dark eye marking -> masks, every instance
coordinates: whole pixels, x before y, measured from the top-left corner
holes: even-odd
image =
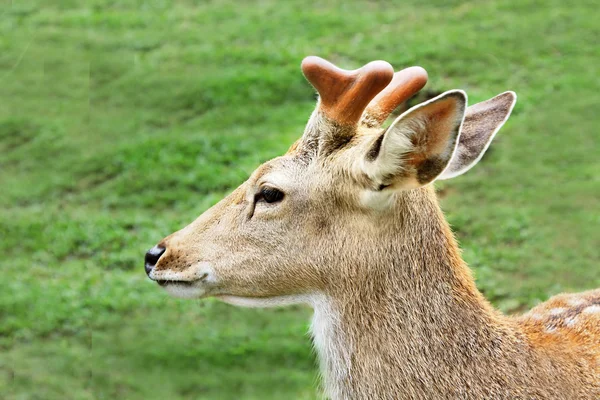
[[[261,201],[268,203],[275,203],[281,201],[284,197],[284,193],[276,188],[264,186],[260,190],[256,195],[256,202]]]

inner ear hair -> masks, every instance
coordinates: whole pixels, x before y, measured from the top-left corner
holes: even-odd
[[[445,169],[455,150],[466,106],[466,94],[462,91],[456,90],[444,93],[407,111],[394,121],[378,138],[373,141],[364,157],[364,171],[375,184],[379,191],[391,186],[401,188],[413,188],[425,185],[432,181]]]

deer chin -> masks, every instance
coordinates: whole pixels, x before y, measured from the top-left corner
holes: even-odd
[[[201,282],[192,282],[170,281],[159,281],[159,284],[166,290],[169,295],[176,298],[189,299],[193,299],[202,298],[207,296],[207,292],[206,287],[203,286]]]
[[[310,294],[297,294],[293,295],[286,295],[267,297],[251,297],[227,295],[217,295],[216,298],[226,303],[237,306],[252,308],[261,308],[278,307],[299,304],[307,304],[312,305],[314,302],[314,296]]]

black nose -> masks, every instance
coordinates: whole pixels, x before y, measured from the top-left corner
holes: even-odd
[[[145,272],[149,275],[166,249],[159,246],[155,246],[146,252],[145,259]]]

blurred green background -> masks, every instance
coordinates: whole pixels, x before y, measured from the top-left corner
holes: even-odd
[[[213,301],[173,300],[147,279],[142,267],[144,251],[166,235],[182,227],[244,180],[259,163],[284,152],[301,133],[314,104],[314,95],[298,67],[303,56],[316,54],[353,69],[375,59],[385,59],[397,68],[420,64],[430,72],[429,90],[466,89],[473,104],[510,88],[520,95],[515,111],[482,163],[466,175],[437,185],[444,208],[485,295],[504,311],[517,313],[559,292],[600,287],[599,236],[600,169],[598,139],[600,84],[598,76],[600,27],[595,2],[533,1],[418,1],[390,2],[220,1],[0,0],[0,320],[0,397],[4,399],[316,399],[318,372],[307,331],[311,311],[301,307],[271,310],[239,309]]]

